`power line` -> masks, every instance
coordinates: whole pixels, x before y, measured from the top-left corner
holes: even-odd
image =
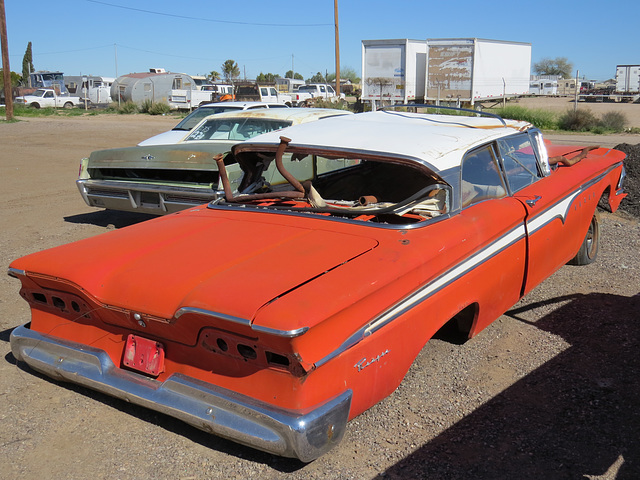
[[[96,0],[85,0],[88,2],[107,6],[117,8],[155,15],[191,20],[228,24],[251,26],[289,27],[316,27],[333,26],[333,23],[319,24],[284,24],[262,23],[247,22],[209,19],[200,17],[193,17],[141,9],[127,6],[117,5]]]

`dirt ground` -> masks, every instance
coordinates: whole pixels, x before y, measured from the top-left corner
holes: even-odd
[[[555,478],[625,479],[640,478],[640,356],[636,353],[640,338],[640,222],[633,216],[603,213],[602,240],[598,262],[586,267],[564,267],[478,336],[461,346],[437,338],[427,344],[397,392],[349,423],[345,437],[338,447],[311,464],[275,457],[216,438],[172,419],[80,387],[58,383],[17,364],[10,351],[9,336],[13,328],[30,320],[27,305],[18,295],[19,281],[2,274],[0,280],[0,479],[202,479],[217,478],[306,479],[311,478],[472,479]],[[0,123],[0,268],[20,256],[143,221],[148,216],[98,210],[85,206],[74,184],[80,159],[96,149],[131,146],[178,123],[173,117],[99,115],[77,118],[33,118],[10,124]],[[568,144],[640,144],[640,135],[602,136],[551,136],[556,141]]]

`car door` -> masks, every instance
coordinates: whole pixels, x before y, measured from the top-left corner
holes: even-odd
[[[547,160],[542,158],[534,134],[523,133],[501,139],[497,141],[503,169],[510,193],[521,202],[525,210],[525,225],[527,237],[527,255],[526,276],[522,293],[525,294],[570,260],[577,250],[590,219],[590,214],[585,218],[585,211],[578,212],[574,207],[574,203],[580,192],[579,185],[572,185],[568,177],[548,170]]]

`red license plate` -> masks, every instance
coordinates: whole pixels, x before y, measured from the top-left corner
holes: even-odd
[[[157,376],[164,371],[164,359],[165,355],[163,346],[161,343],[131,334],[127,337],[124,353],[123,364],[130,368],[153,376]]]

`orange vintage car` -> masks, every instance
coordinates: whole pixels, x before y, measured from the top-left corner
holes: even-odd
[[[350,420],[395,391],[424,344],[441,328],[455,326],[464,337],[472,338],[567,261],[588,264],[595,259],[599,244],[597,204],[604,195],[614,211],[623,197],[624,154],[616,150],[546,145],[540,132],[527,123],[488,117],[410,113],[395,109],[333,118],[268,133],[236,145],[232,153],[244,172],[238,191],[228,183],[223,155],[217,157],[226,195],[211,203],[17,259],[8,272],[22,282],[21,295],[31,305],[32,321],[15,329],[11,336],[12,353],[18,360],[54,378],[79,384],[176,417],[203,430],[271,453],[311,461],[339,443]]]

